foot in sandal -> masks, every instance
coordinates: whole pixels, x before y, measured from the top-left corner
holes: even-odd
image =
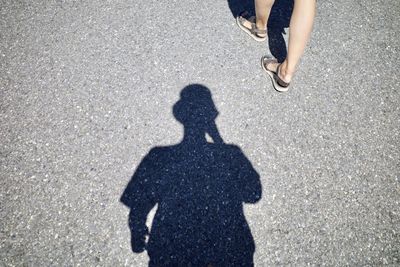
[[[246,12],[242,12],[236,19],[237,24],[241,30],[242,29],[245,32],[255,40],[259,42],[265,41],[267,38],[267,32],[266,28],[262,29],[257,27],[257,26],[255,22],[255,17],[248,17],[248,13]]]
[[[288,91],[292,76],[292,75],[283,70],[284,68],[283,63],[278,63],[278,61],[274,58],[267,56],[263,56],[261,59],[261,63],[262,67],[270,77],[272,81],[273,85],[276,90],[280,92],[284,92]]]

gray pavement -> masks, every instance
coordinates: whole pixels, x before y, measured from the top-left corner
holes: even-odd
[[[257,204],[245,204],[245,214],[256,245],[254,266],[400,266],[400,152],[399,148],[400,104],[399,80],[400,46],[400,2],[396,0],[357,1],[337,0],[318,1],[318,12],[312,37],[290,91],[284,94],[274,91],[269,79],[259,66],[259,58],[268,52],[268,43],[256,43],[237,28],[227,1],[98,1],[13,1],[3,0],[0,4],[0,174],[0,266],[147,266],[147,253],[132,254],[127,219],[129,210],[119,202],[119,198],[139,163],[152,147],[180,143],[183,128],[173,117],[172,108],[183,88],[192,83],[201,83],[209,88],[219,113],[216,123],[225,142],[239,146],[261,177],[263,196]]]

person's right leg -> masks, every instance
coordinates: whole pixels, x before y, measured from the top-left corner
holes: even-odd
[[[286,82],[290,82],[295,72],[298,63],[300,58],[303,54],[311,33],[315,16],[316,0],[294,0],[294,7],[292,15],[290,22],[288,51],[287,57],[282,64],[279,71],[279,76],[282,80]],[[267,69],[275,72],[279,64],[277,63],[272,63],[268,65]]]

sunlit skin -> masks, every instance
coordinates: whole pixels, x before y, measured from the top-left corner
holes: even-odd
[[[294,0],[294,8],[290,22],[288,52],[287,56],[280,68],[279,77],[286,82],[290,82],[296,70],[299,61],[304,52],[306,46],[310,37],[313,25],[315,14],[316,4],[316,0]],[[274,0],[255,0],[256,25],[258,29],[266,29],[267,24],[271,9],[274,3]],[[271,63],[266,67],[270,70],[275,72],[279,63]],[[246,27],[251,28],[251,22],[245,20],[244,25]],[[266,35],[258,34],[261,37]]]

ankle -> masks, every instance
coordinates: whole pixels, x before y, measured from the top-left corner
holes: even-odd
[[[289,68],[287,63],[285,60],[281,65],[279,69],[279,77],[285,81],[288,82],[290,82],[294,74],[295,70]]]
[[[266,30],[266,23],[265,23],[262,21],[258,19],[256,19],[256,25],[257,29],[262,30]]]

